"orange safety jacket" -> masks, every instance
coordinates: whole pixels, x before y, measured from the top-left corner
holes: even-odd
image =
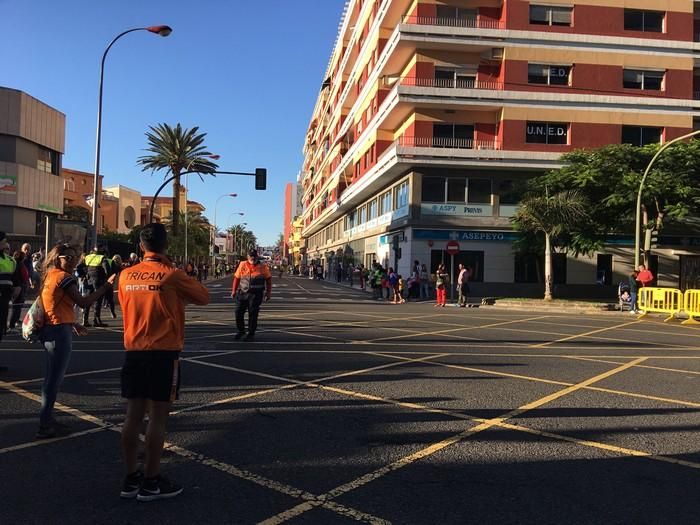
[[[239,289],[244,293],[262,293],[263,288],[265,288],[266,294],[270,297],[272,285],[270,271],[267,265],[260,263],[252,264],[247,261],[242,261],[239,265],[234,275],[232,291],[234,296]]]
[[[124,344],[126,351],[153,350],[182,351],[184,344],[184,334],[185,320],[184,311],[186,302],[204,306],[209,303],[209,291],[203,285],[180,270],[174,268],[167,256],[146,252],[143,262],[123,270],[119,277],[119,301],[123,310]]]

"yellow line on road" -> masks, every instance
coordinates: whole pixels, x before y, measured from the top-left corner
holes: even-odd
[[[590,336],[594,334],[599,333],[632,325],[640,323],[640,321],[636,320],[634,321],[628,322],[587,332],[580,334],[574,335],[560,339],[555,341],[551,341],[546,343],[542,343],[534,345],[530,345],[530,348],[541,348],[549,345],[556,344],[578,338],[583,337]]]
[[[305,491],[280,482],[275,481],[189,450],[172,443],[166,442],[164,448],[182,457],[213,468],[258,485],[295,498],[318,501],[317,505],[347,517],[372,524],[381,525],[387,524],[387,521],[364,512],[333,502],[322,501],[320,497]],[[79,410],[60,403],[55,403],[55,409],[96,425],[99,427],[87,431],[73,434],[60,438],[28,443],[21,445],[0,450],[8,452],[69,439],[106,430],[121,432],[121,425],[114,425]],[[10,391],[20,396],[41,403],[40,397],[16,386],[0,381],[0,387]]]
[[[649,365],[637,365],[637,368],[640,368],[678,373],[696,375],[700,375],[700,371],[694,371],[690,370],[680,369],[661,367]],[[617,361],[613,361],[600,359],[583,357],[573,356],[568,356],[567,355],[568,359],[585,361],[592,362],[596,362],[610,364],[622,364]]]
[[[475,426],[411,454],[323,494],[318,498],[325,500],[333,499],[359,488],[390,473],[436,453],[466,438],[503,423],[508,419],[515,417],[590,385],[619,373],[644,360],[646,358],[639,358],[616,368],[521,406],[498,417],[487,420]],[[260,523],[264,525],[277,525],[302,514],[312,509],[313,505],[303,503]]]
[[[547,316],[537,316],[537,317],[492,323],[484,325],[470,326],[466,326],[445,330],[429,332],[416,332],[412,335],[398,336],[385,337],[361,341],[357,342],[370,343],[374,343],[414,337],[433,335],[442,335],[457,331],[480,329],[506,325],[521,322],[526,322],[530,320],[540,319]],[[466,336],[459,336],[466,339],[475,340],[481,340],[481,338],[473,338]]]

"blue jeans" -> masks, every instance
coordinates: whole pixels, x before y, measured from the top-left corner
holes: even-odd
[[[40,414],[40,425],[49,425],[52,420],[52,413],[58,392],[68,366],[72,349],[72,324],[59,324],[57,325],[45,325],[42,331],[41,339],[46,353],[46,373],[42,387],[42,400]]]
[[[637,304],[637,292],[631,292],[630,295],[630,308],[633,312],[634,311],[638,309]]]

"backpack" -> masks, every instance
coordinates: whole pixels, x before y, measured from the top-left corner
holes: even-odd
[[[25,316],[22,323],[22,336],[25,341],[30,342],[36,342],[40,341],[40,335],[46,321],[46,315],[40,293],[31,306]]]

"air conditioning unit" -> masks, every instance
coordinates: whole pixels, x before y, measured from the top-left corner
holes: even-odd
[[[490,59],[495,60],[502,60],[504,56],[504,49],[502,48],[494,48],[490,50]]]

